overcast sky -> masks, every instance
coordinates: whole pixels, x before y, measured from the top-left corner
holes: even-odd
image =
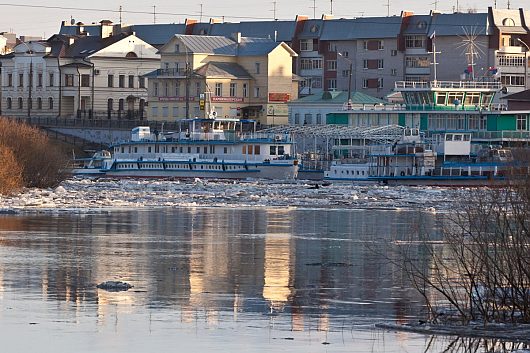
[[[417,14],[428,14],[435,6],[435,0],[278,0],[206,0],[186,1],[164,0],[129,0],[125,1],[107,0],[76,1],[58,0],[13,0],[6,2],[0,2],[0,31],[13,31],[19,35],[34,35],[47,37],[59,31],[61,21],[72,19],[86,23],[98,22],[102,19],[108,19],[119,23],[119,7],[122,6],[122,22],[129,24],[149,24],[154,22],[153,9],[156,14],[156,23],[182,23],[186,17],[200,20],[202,6],[202,20],[207,21],[212,17],[219,18],[223,16],[226,22],[236,22],[254,20],[274,19],[274,7],[276,7],[276,18],[283,20],[293,20],[297,14],[313,17],[314,12],[319,19],[323,13],[329,14],[333,5],[333,14],[335,18],[348,18],[387,15],[387,5],[390,4],[390,15],[399,15],[402,10],[410,10]],[[495,6],[495,0],[439,0],[436,6],[439,11],[450,13],[458,6],[461,11],[475,9],[479,12],[486,12],[488,6]],[[530,3],[526,0],[497,0],[497,8],[507,8],[508,3],[514,9],[526,6],[530,11]]]

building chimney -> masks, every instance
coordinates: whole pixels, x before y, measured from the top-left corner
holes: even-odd
[[[110,37],[113,35],[113,22],[109,20],[104,20],[100,21],[100,36],[102,39]]]
[[[233,38],[239,45],[241,42],[241,32],[238,32],[233,34]]]
[[[70,46],[74,44],[75,40],[75,38],[73,37],[69,37],[68,40],[68,45],[70,45]]]

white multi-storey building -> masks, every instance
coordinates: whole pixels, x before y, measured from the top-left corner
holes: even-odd
[[[2,69],[1,76],[2,95],[1,114],[7,116],[47,116],[71,118],[144,118],[144,108],[147,97],[147,84],[143,75],[159,67],[160,57],[154,47],[132,34],[113,34],[111,24],[103,20],[100,36],[89,36],[80,31],[79,35],[56,35],[45,41],[23,42],[15,47],[13,53],[0,57]]]

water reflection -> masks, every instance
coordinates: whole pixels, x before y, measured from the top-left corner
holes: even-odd
[[[94,316],[98,327],[114,326],[116,331],[128,329],[120,317],[148,316],[150,331],[157,322],[171,322],[166,328],[174,327],[176,321],[185,327],[202,325],[210,329],[233,324],[237,331],[257,327],[261,330],[273,327],[288,338],[296,332],[324,332],[318,342],[330,340],[333,332],[344,337],[345,333],[355,332],[379,321],[405,321],[418,317],[423,311],[423,304],[420,298],[410,287],[403,273],[373,248],[408,238],[412,231],[425,227],[436,237],[437,221],[435,215],[413,212],[362,210],[334,210],[189,208],[105,213],[81,215],[0,216],[0,300],[5,301],[15,299],[23,303],[56,303],[53,315],[61,313],[79,323]],[[96,284],[108,280],[123,280],[135,285],[129,292],[110,293],[96,288]],[[392,338],[397,345],[410,345],[411,333],[397,333]],[[395,350],[379,347],[371,351],[388,352]],[[367,338],[368,346],[379,338]],[[52,315],[47,310],[41,315]]]

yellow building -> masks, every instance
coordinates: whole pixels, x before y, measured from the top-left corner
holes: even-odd
[[[149,74],[148,120],[171,120],[196,117],[207,117],[216,116],[221,117],[254,119],[264,125],[287,124],[288,115],[287,102],[298,98],[298,84],[292,72],[292,58],[298,55],[287,44],[275,42],[271,39],[245,37],[237,34],[232,38],[215,36],[176,35],[160,49],[161,59],[161,68]]]

